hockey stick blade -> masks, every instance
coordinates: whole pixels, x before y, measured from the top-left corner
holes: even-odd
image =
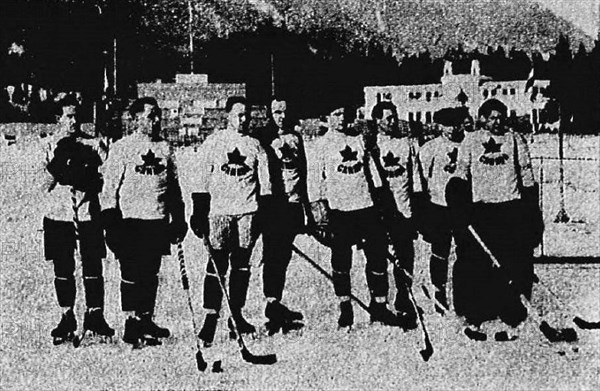
[[[419,352],[425,362],[427,362],[433,354],[434,353],[433,348],[430,342],[427,339],[425,349],[421,350]]]
[[[204,372],[208,366],[207,362],[204,359],[201,351],[199,350],[198,350],[195,357],[196,357],[196,361],[198,370],[202,372]]]
[[[259,355],[255,355],[251,353],[248,349],[244,347],[241,351],[242,358],[247,362],[252,364],[265,365],[271,365],[276,363],[277,359],[276,354]]]
[[[578,340],[577,334],[573,328],[557,329],[550,326],[546,321],[542,321],[539,327],[540,330],[547,339],[551,342],[573,342]]]
[[[574,317],[573,322],[581,329],[587,330],[596,329],[600,329],[600,322],[590,322],[583,319],[578,316]]]

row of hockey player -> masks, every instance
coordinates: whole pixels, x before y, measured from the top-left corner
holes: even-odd
[[[270,333],[302,321],[304,316],[281,303],[295,235],[307,231],[331,248],[331,263],[335,293],[340,302],[339,327],[352,327],[354,320],[351,297],[352,246],[357,244],[366,252],[366,278],[371,298],[369,309],[372,321],[408,329],[416,328],[416,311],[409,298],[414,264],[414,241],[419,231],[432,245],[430,269],[437,312],[448,311],[447,288],[448,260],[452,236],[456,244],[457,259],[453,272],[454,308],[469,324],[467,335],[482,340],[481,323],[498,317],[514,328],[527,316],[517,296],[522,293],[530,296],[532,276],[531,252],[541,234],[533,177],[526,143],[520,136],[505,128],[506,107],[497,100],[489,100],[478,110],[482,129],[464,134],[464,128],[472,119],[463,108],[442,109],[433,117],[444,133],[418,149],[400,131],[396,108],[391,102],[379,102],[372,111],[373,122],[350,119],[351,110],[335,106],[328,115],[329,131],[305,152],[302,137],[288,126],[286,101],[276,98],[270,104],[271,125],[250,137],[245,99],[233,97],[227,103],[228,127],[216,131],[202,145],[193,164],[192,192],[193,208],[190,225],[194,234],[204,241],[214,262],[208,262],[203,285],[203,300],[207,314],[199,336],[206,345],[211,345],[221,310],[222,293],[219,285],[230,267],[229,291],[233,316],[241,333],[254,333],[257,329],[242,316],[250,278],[250,257],[258,235],[263,234],[263,289],[266,300],[265,314]],[[106,255],[103,238],[121,265],[121,308],[127,315],[123,339],[129,343],[159,344],[170,332],[152,322],[162,255],[169,254],[170,243],[181,242],[188,231],[173,149],[160,136],[160,109],[153,98],[140,98],[130,108],[136,131],[109,147],[86,137],[77,127],[75,102],[63,101],[59,121],[63,129],[50,141],[46,156],[48,179],[46,185],[51,207],[44,221],[46,258],[54,261],[56,294],[65,314],[52,334],[56,344],[72,338],[77,326],[73,310],[75,296],[74,251],[78,239],[82,262],[87,309],[83,329],[107,336],[115,334],[103,318],[102,258]],[[486,256],[467,233],[467,225],[475,228],[499,259],[509,278],[494,271]],[[392,259],[396,293],[393,311],[388,308],[388,261]]]

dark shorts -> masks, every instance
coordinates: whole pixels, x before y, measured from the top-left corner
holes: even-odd
[[[43,222],[44,236],[44,254],[46,259],[53,260],[69,258],[73,257],[76,244],[75,235],[75,227],[73,222],[61,221],[44,218]],[[90,259],[94,258],[97,259],[106,257],[106,250],[103,232],[101,225],[95,221],[79,222],[79,234],[80,238],[79,245],[82,258]]]
[[[118,250],[115,255],[117,259],[129,258],[127,259],[153,257],[171,254],[169,237],[168,222],[163,220],[124,219],[120,225],[116,228],[120,234]]]

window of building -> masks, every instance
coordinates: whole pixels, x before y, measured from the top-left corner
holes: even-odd
[[[510,117],[514,117],[512,118],[516,117],[516,110],[510,110]]]
[[[416,100],[421,99],[419,98],[423,95],[422,94],[421,92],[416,92],[415,95],[415,99],[418,99]]]
[[[487,99],[489,95],[489,93],[488,89],[484,89],[482,93],[482,94],[485,100],[486,99]]]
[[[510,95],[515,95],[516,93],[516,92],[515,88],[510,88]]]
[[[438,91],[435,91],[433,95],[435,98],[438,98],[440,95]]]
[[[432,94],[429,90],[425,95],[426,99],[428,102],[431,101]]]
[[[536,109],[532,109],[532,122],[535,124],[539,123],[538,122],[538,110]]]
[[[414,122],[414,114],[413,112],[409,112],[408,115],[408,121],[410,122]]]
[[[432,118],[431,111],[430,113],[429,111],[425,113],[425,123],[430,123],[432,122]]]
[[[416,112],[416,121],[419,122],[420,122],[422,117],[421,112]]]
[[[539,91],[539,88],[536,86],[535,85],[532,89],[532,93],[533,95],[537,95]]]
[[[412,91],[408,93],[408,97],[410,101],[411,100],[414,99],[414,95]]]
[[[496,96],[496,89],[492,89],[491,92],[491,96]]]
[[[505,88],[502,89],[502,94],[505,95],[509,94],[508,93],[508,90]]]

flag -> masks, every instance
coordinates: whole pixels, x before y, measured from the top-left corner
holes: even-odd
[[[106,65],[104,65],[103,70],[104,75],[103,86],[103,93],[108,96],[108,93],[110,86],[108,78],[107,69]]]
[[[533,85],[535,80],[534,71],[534,67],[532,67],[527,79],[524,92],[527,93],[527,92]]]

